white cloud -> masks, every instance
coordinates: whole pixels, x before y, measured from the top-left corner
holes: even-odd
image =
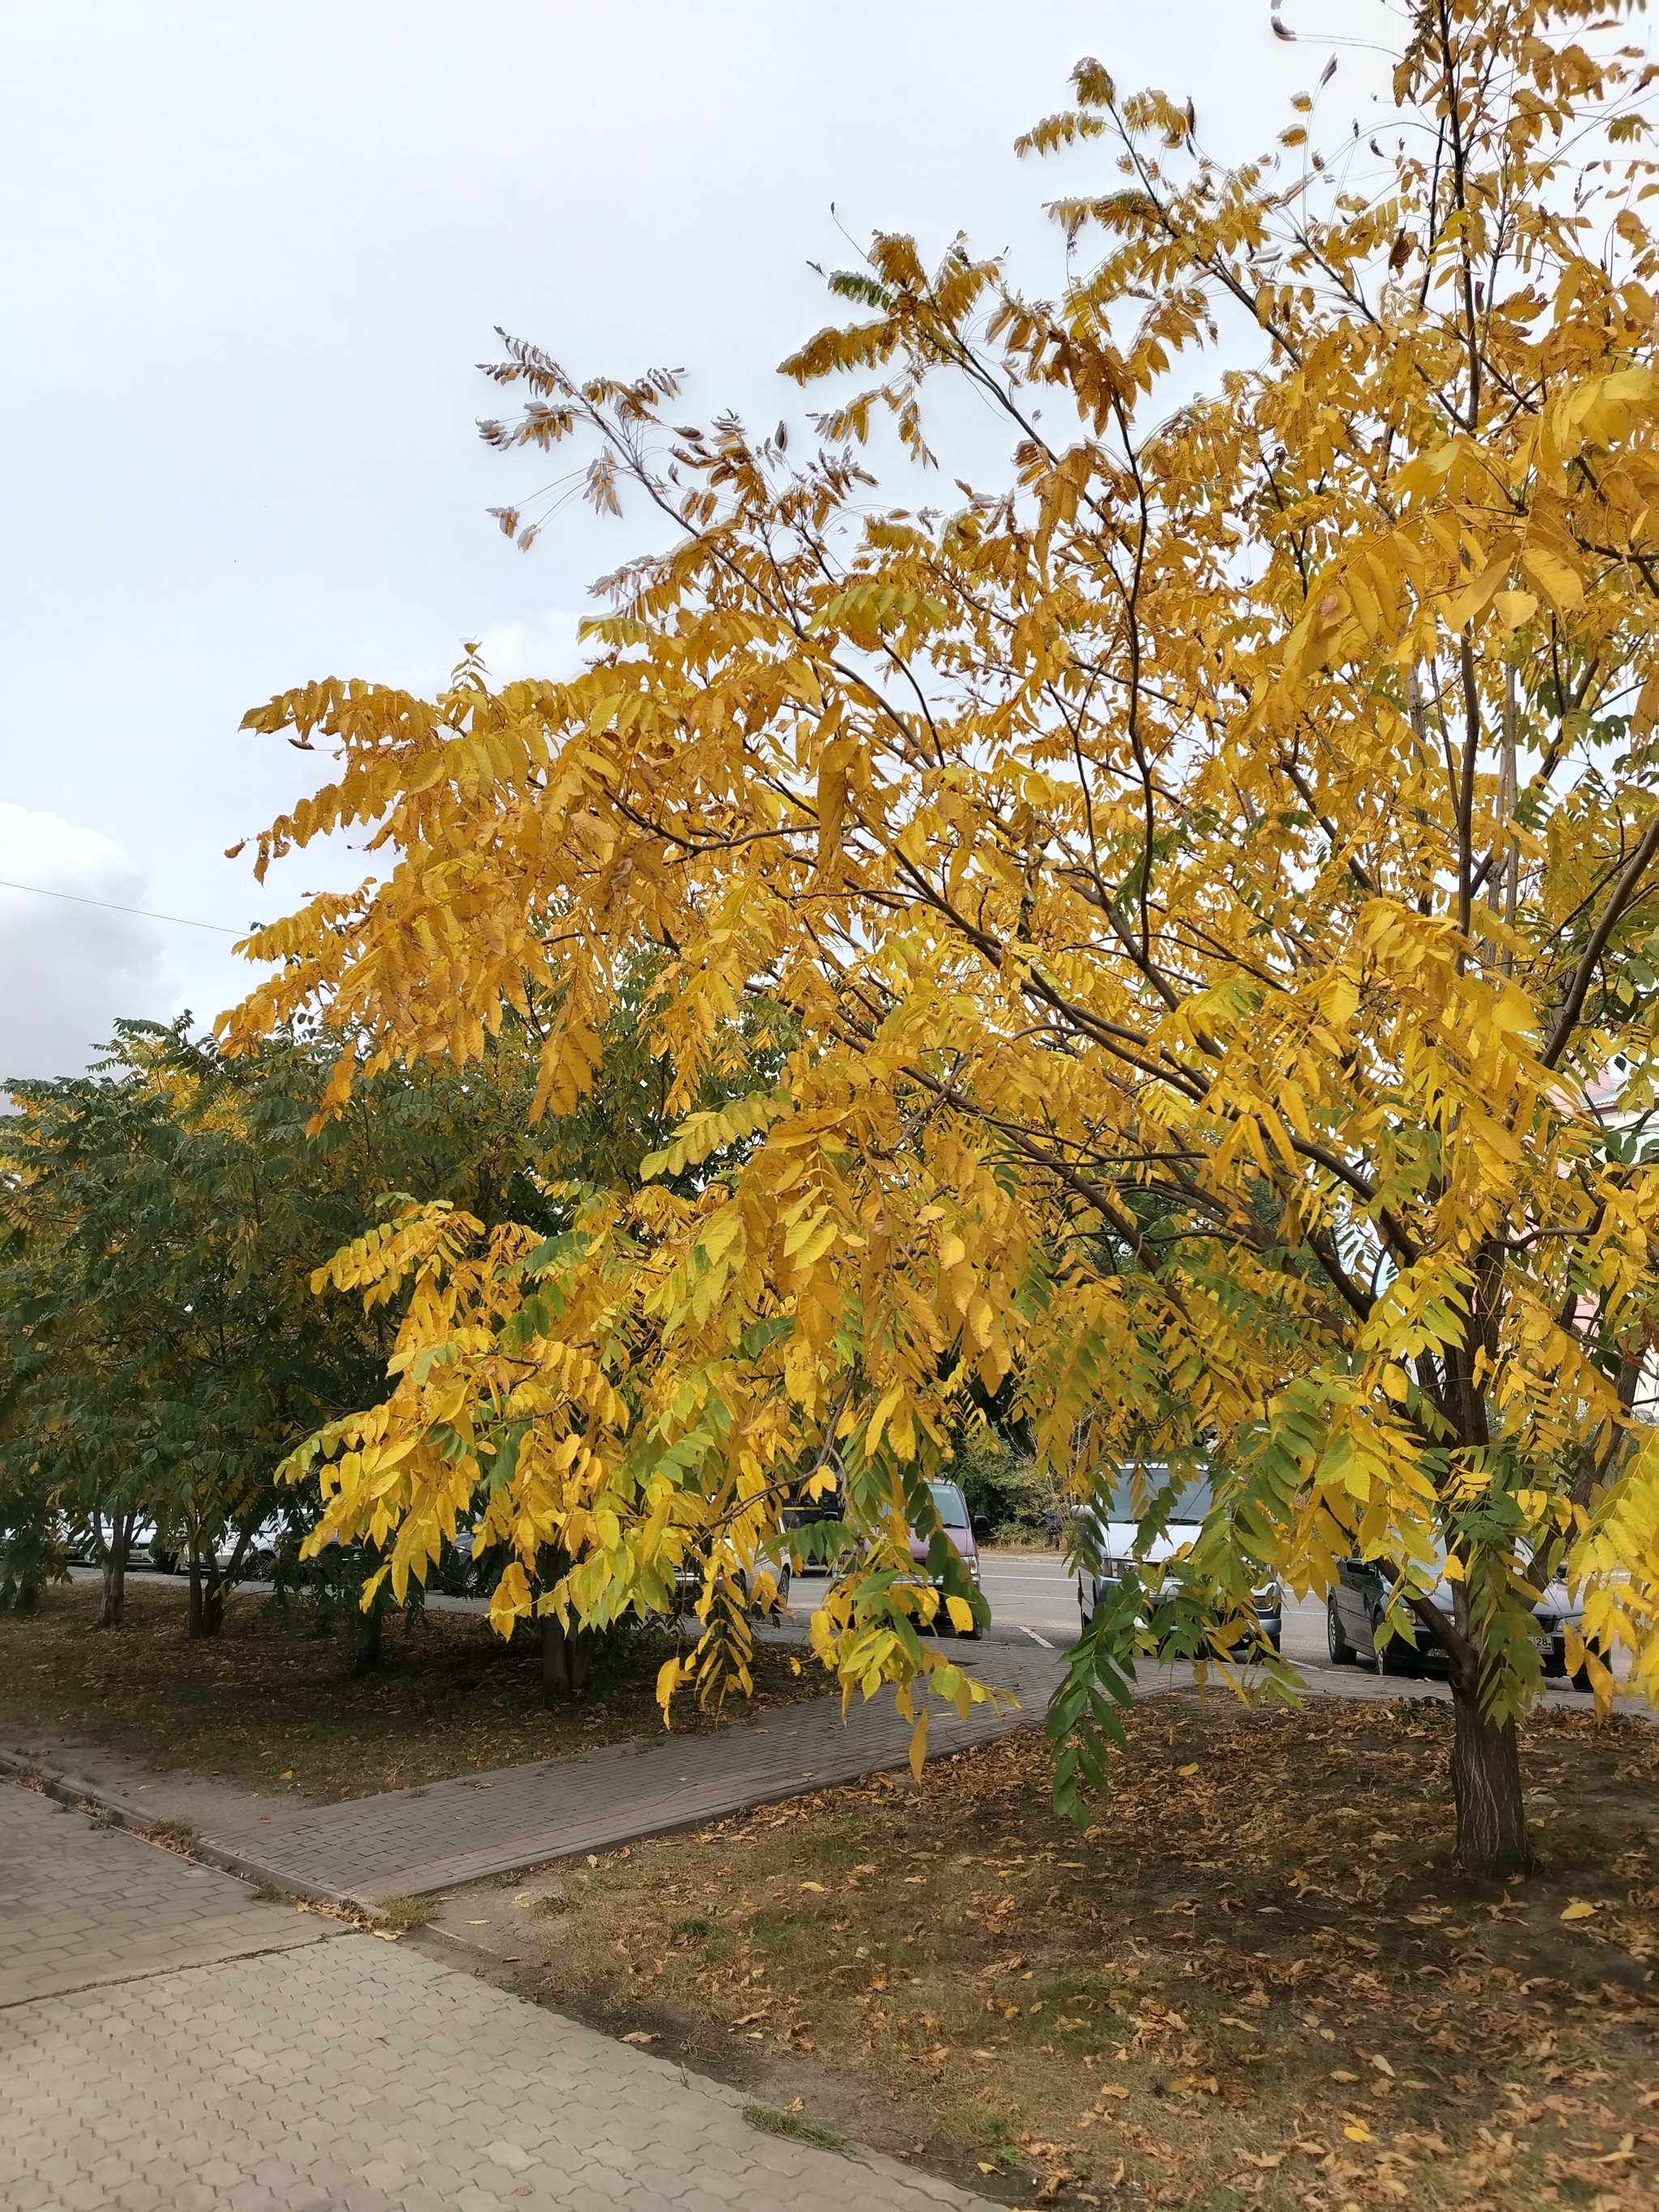
[[[506,620],[489,624],[475,635],[489,681],[495,686],[521,678],[537,677],[557,680],[576,674],[586,658],[576,638],[580,616],[568,610],[554,607],[532,620]],[[448,659],[419,661],[396,680],[422,696],[443,687],[462,657],[464,640]]]
[[[130,856],[112,840],[51,814],[0,802],[0,1079],[50,1078],[82,1072],[121,1016],[161,1014],[171,1000],[159,933],[149,920],[80,901],[107,901],[118,907],[142,903],[143,873]]]

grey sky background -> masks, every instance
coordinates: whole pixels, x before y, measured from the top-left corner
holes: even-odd
[[[1299,43],[1274,40],[1266,0],[1170,0],[1153,7],[1045,0],[286,0],[100,5],[0,3],[0,879],[240,928],[365,868],[355,854],[298,856],[262,890],[223,852],[319,780],[320,759],[236,731],[243,710],[284,687],[329,673],[432,684],[477,635],[496,676],[568,666],[589,581],[645,541],[644,517],[601,523],[574,502],[526,556],[485,517],[557,470],[489,454],[473,428],[495,397],[473,365],[495,355],[496,324],[544,344],[577,371],[685,368],[687,420],[732,405],[763,427],[824,403],[775,377],[775,363],[829,315],[811,260],[845,266],[874,227],[914,230],[931,257],[961,228],[981,249],[1008,248],[1026,290],[1057,290],[1065,258],[1042,202],[1110,174],[1103,153],[1018,163],[1014,135],[1065,102],[1071,64],[1095,53],[1124,88],[1150,82],[1197,102],[1201,137],[1223,156],[1266,148],[1334,50],[1330,34],[1389,39],[1397,16],[1378,0],[1284,9]],[[211,1017],[253,981],[229,938],[0,886],[0,1079],[76,1072],[118,1015]],[[1380,58],[1346,43],[1321,112],[1375,129]],[[963,428],[985,482],[1000,475],[988,425]]]

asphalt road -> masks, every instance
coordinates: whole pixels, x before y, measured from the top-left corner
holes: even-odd
[[[1060,1653],[1075,1640],[1079,1623],[1076,1580],[1059,1553],[988,1553],[981,1555],[982,1588],[992,1603],[993,1624],[987,1644],[1024,1639],[1050,1644]],[[1325,1603],[1318,1599],[1289,1597],[1285,1607],[1283,1649],[1313,1692],[1352,1696],[1450,1695],[1443,1679],[1431,1675],[1380,1680],[1370,1668],[1333,1666],[1328,1653]],[[1550,1702],[1571,1706],[1587,1705],[1588,1699],[1567,1686],[1551,1686],[1546,1692]],[[1147,1681],[1165,1674],[1176,1679],[1190,1678],[1190,1668],[1153,1669],[1143,1665],[1139,1673]],[[798,1612],[810,1611],[810,1581],[795,1603]],[[1645,1705],[1633,1699],[1630,1710],[1646,1711]]]

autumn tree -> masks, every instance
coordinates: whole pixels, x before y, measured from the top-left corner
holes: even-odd
[[[390,1195],[411,1184],[485,1216],[555,1223],[529,1179],[534,1153],[563,1133],[550,1124],[538,1146],[528,1127],[535,1046],[500,1040],[484,1070],[437,1072],[416,1083],[398,1073],[359,1087],[349,1110],[308,1134],[335,1054],[290,1036],[228,1062],[184,1020],[167,1028],[126,1023],[104,1062],[86,1077],[12,1085],[16,1111],[0,1124],[0,1542],[8,1602],[30,1604],[52,1561],[54,1529],[89,1534],[105,1571],[104,1625],[118,1625],[133,1528],[148,1521],[191,1567],[191,1632],[214,1634],[255,1534],[281,1507],[303,1522],[306,1498],[273,1483],[276,1462],[319,1423],[371,1395],[395,1340],[392,1316],[345,1313],[325,1327],[310,1286],[311,1273]]]
[[[936,1638],[903,1542],[968,1395],[1011,1392],[1045,1466],[1085,1499],[1127,1460],[1208,1455],[1216,1499],[1166,1620],[1101,1607],[1052,1712],[1061,1802],[1097,1781],[1135,1651],[1164,1629],[1224,1660],[1256,1656],[1249,1590],[1270,1573],[1321,1595],[1352,1551],[1387,1563],[1393,1632],[1414,1617],[1446,1650],[1457,1717],[1452,1778],[1463,1865],[1501,1875],[1526,1863],[1516,1724],[1540,1686],[1530,1607],[1558,1565],[1583,1587],[1591,1640],[1659,1690],[1659,1457],[1631,1415],[1654,1315],[1653,1040],[1659,948],[1656,283],[1638,57],[1581,0],[1418,0],[1384,143],[1336,120],[1318,145],[1311,94],[1265,159],[1220,167],[1191,108],[1079,66],[1073,103],[1020,143],[1089,173],[1054,204],[1081,271],[1051,306],[959,240],[930,271],[909,238],[884,234],[830,289],[857,311],[784,364],[796,380],[860,379],[817,423],[817,448],[680,425],[673,378],[582,381],[519,341],[491,374],[524,407],[484,433],[504,453],[586,439],[594,505],[640,497],[678,526],[670,549],[619,570],[573,681],[457,685],[434,701],[332,680],[283,696],[248,721],[337,749],[338,775],[261,840],[259,862],[340,826],[373,824],[390,870],[356,896],[318,900],[249,943],[282,967],[228,1020],[234,1049],[310,1007],[371,1047],[370,1067],[424,1054],[469,1064],[531,990],[558,1010],[542,1056],[542,1102],[567,1111],[587,1090],[623,946],[661,948],[648,1024],[683,1124],[659,1164],[699,1176],[591,1200],[556,1249],[524,1236],[461,1248],[435,1213],[354,1262],[373,1293],[414,1283],[394,1398],[325,1448],[334,1525],[384,1531],[398,1573],[422,1573],[450,1517],[482,1483],[512,1554],[495,1600],[503,1627],[539,1606],[592,1620],[654,1597],[698,1531],[733,1573],[748,1565],[805,1441],[863,1540],[812,1628],[843,1685],[971,1693]],[[1007,426],[1007,484],[880,505],[873,473],[881,423],[928,470],[929,399],[939,378],[962,379]],[[782,1079],[733,1110],[695,1110],[724,1023],[757,994],[798,1025]],[[1194,398],[1202,354],[1230,317],[1259,356]],[[576,1570],[537,1597],[532,1564],[548,1529],[577,1529]],[[949,1614],[973,1602],[939,1539]],[[1427,1603],[1444,1565],[1455,1613]]]

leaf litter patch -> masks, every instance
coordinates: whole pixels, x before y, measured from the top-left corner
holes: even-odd
[[[910,2160],[1007,2203],[1200,2208],[1486,2207],[1503,2212],[1558,2204],[1606,2212],[1651,2203],[1659,2161],[1658,1731],[1638,1721],[1553,1711],[1529,1723],[1524,1754],[1538,1872],[1506,1887],[1467,1883],[1450,1863],[1449,1715],[1432,1701],[1249,1711],[1215,1691],[1171,1693],[1135,1709],[1114,1794],[1083,1838],[1051,1812],[1044,1745],[1034,1729],[928,1765],[921,1782],[886,1774],[562,1869],[561,1916],[514,1936],[521,1991],[743,2087],[757,2104]]]

